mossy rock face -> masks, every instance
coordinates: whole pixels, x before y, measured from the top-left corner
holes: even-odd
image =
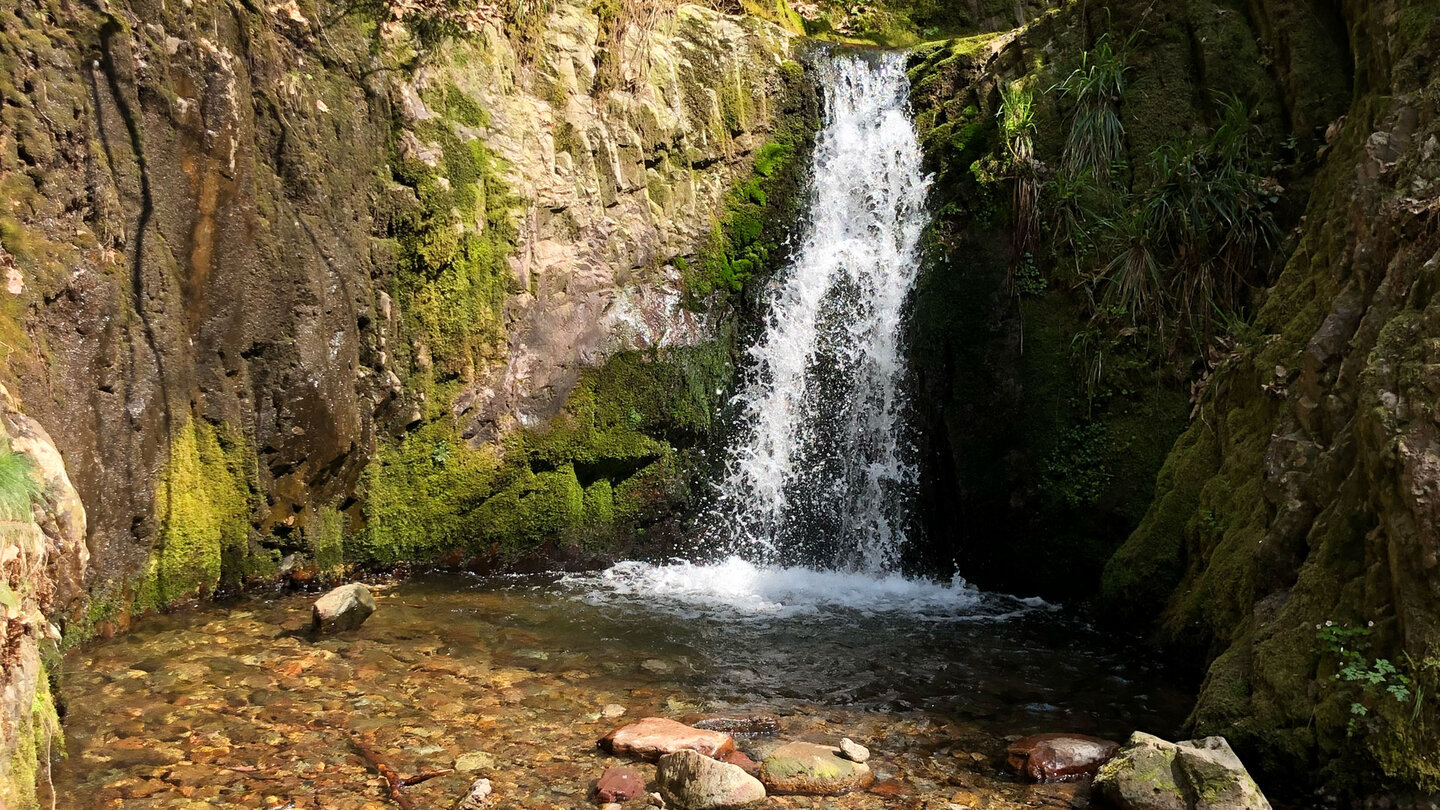
[[[1418,68],[1440,49],[1433,36],[1411,39],[1393,25],[1421,4],[1406,2],[1335,9],[1278,0],[1258,5],[1262,44],[1288,56],[1277,73],[1298,140],[1311,140],[1349,104],[1346,118],[1330,127],[1323,162],[1298,182],[1312,189],[1288,261],[1257,314],[1261,337],[1222,363],[1211,378],[1190,430],[1172,453],[1151,511],[1107,567],[1105,598],[1121,610],[1159,616],[1157,634],[1209,671],[1190,722],[1198,733],[1225,735],[1257,770],[1273,778],[1349,792],[1440,788],[1434,763],[1440,750],[1434,701],[1415,701],[1413,692],[1370,690],[1341,674],[1344,661],[1317,636],[1328,625],[1360,628],[1364,638],[1351,645],[1368,668],[1383,660],[1398,670],[1385,684],[1431,684],[1440,640],[1434,569],[1425,567],[1440,529],[1412,494],[1429,486],[1435,419],[1426,369],[1437,360],[1433,260],[1440,246],[1432,234],[1417,236],[1414,212],[1396,204],[1419,171],[1432,171],[1436,155],[1424,156],[1424,136],[1409,123],[1434,118],[1440,95],[1433,72]],[[1347,71],[1321,68],[1316,54],[1347,52],[1338,64],[1361,66],[1353,85]],[[1156,570],[1166,586],[1140,586]]]

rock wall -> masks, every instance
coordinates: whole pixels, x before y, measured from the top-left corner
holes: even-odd
[[[1194,419],[1164,465],[1153,507],[1105,571],[1104,595],[1109,602],[1151,615],[1160,610],[1159,635],[1209,670],[1191,721],[1200,733],[1223,733],[1271,772],[1358,789],[1395,785],[1440,789],[1435,690],[1440,641],[1437,530],[1433,504],[1437,482],[1434,363],[1440,162],[1440,75],[1434,68],[1440,37],[1433,3],[1384,0],[1316,5],[1315,14],[1341,14],[1352,57],[1286,81],[1287,94],[1340,71],[1353,72],[1354,91],[1346,115],[1329,126],[1319,150],[1319,175],[1287,265],[1258,312],[1262,336],[1227,359],[1208,383]],[[1267,27],[1300,53],[1306,44],[1285,22],[1309,11],[1305,3],[1257,3]]]
[[[605,400],[611,455],[595,451],[595,370],[618,357],[627,397],[672,376],[724,387],[737,297],[686,279],[684,257],[703,258],[747,204],[736,196],[742,183],[795,186],[799,160],[767,160],[756,175],[756,155],[802,150],[815,110],[787,30],[693,6],[566,1],[482,22],[469,36],[437,36],[435,18],[392,19],[385,4],[211,2],[86,4],[25,0],[0,10],[0,167],[3,378],[53,435],[89,513],[90,608],[67,617],[76,637],[123,622],[128,614],[286,572],[304,579],[347,564],[393,563],[455,551],[506,559],[592,519],[602,529],[617,521],[590,486],[622,488],[638,469],[666,462],[627,491],[673,486],[673,441],[700,440],[682,430],[640,424]],[[537,459],[516,435],[541,432],[577,395],[591,403],[584,441]],[[698,400],[653,402],[708,429],[714,388]],[[445,519],[415,526],[396,510],[399,500]],[[649,496],[619,504],[634,518]]]

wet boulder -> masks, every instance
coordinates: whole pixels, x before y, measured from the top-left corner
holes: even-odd
[[[611,803],[622,803],[643,795],[645,791],[645,781],[643,776],[633,768],[622,766],[613,766],[606,769],[599,778],[595,786],[594,795],[597,802],[606,804]]]
[[[316,631],[333,632],[354,629],[362,625],[376,609],[376,603],[368,588],[363,583],[354,583],[333,589],[315,602],[312,611],[312,626]]]
[[[836,796],[868,788],[876,779],[869,766],[842,757],[840,748],[803,742],[791,742],[775,749],[761,762],[761,780],[770,792],[782,794]]]
[[[867,762],[871,755],[868,748],[855,742],[848,737],[841,740],[838,747],[842,756],[854,762],[861,763]]]
[[[1121,810],[1270,810],[1270,805],[1226,740],[1222,736],[1174,743],[1136,731],[1113,759],[1100,768],[1093,786],[1097,794]]]
[[[730,734],[709,730],[697,729],[666,718],[648,717],[613,731],[598,741],[601,748],[615,755],[630,756],[653,761],[665,755],[690,749],[710,758],[722,757],[734,750],[734,742]]]
[[[1026,737],[1011,744],[1007,750],[1007,765],[1012,772],[1029,781],[1046,782],[1070,780],[1093,774],[1118,751],[1119,745],[1112,741],[1086,735],[1076,734],[1049,733]]]
[[[763,784],[738,766],[712,759],[695,751],[685,750],[663,756],[658,760],[657,783],[666,806],[684,810],[736,810],[758,804],[766,799],[766,790]]]
[[[454,806],[454,810],[488,810],[494,806],[495,799],[490,781],[484,778],[475,780],[467,791]]]
[[[770,715],[727,716],[706,716],[695,721],[692,725],[696,728],[722,732],[740,737],[775,735],[779,730],[779,719]]]

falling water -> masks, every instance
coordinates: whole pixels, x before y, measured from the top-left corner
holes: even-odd
[[[700,521],[696,559],[666,564],[625,562],[597,575],[578,575],[568,581],[598,603],[644,604],[698,616],[712,610],[733,617],[808,615],[816,611],[899,613],[923,620],[994,620],[1039,607],[1042,603],[980,593],[957,577],[949,583],[906,579],[898,572],[916,477],[906,430],[904,311],[918,272],[920,238],[927,221],[920,146],[908,112],[908,87],[902,54],[839,52],[817,58],[815,71],[824,93],[825,120],[813,154],[808,216],[794,259],[770,284],[763,332],[749,351],[749,373],[736,402],[739,420],[713,506]]]
[[[921,170],[922,155],[908,111],[908,87],[902,54],[836,54],[818,59],[817,74],[825,95],[825,121],[814,152],[808,223],[793,263],[773,282],[764,333],[749,352],[753,370],[738,399],[743,429],[731,450],[710,525],[727,540],[727,550],[754,562],[832,566],[873,573],[894,571],[898,562],[915,477],[904,434],[902,317],[918,268],[918,244],[926,221],[925,200],[927,181]]]

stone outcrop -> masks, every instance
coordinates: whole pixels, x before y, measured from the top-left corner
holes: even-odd
[[[1174,743],[1137,731],[1114,758],[1101,768],[1094,783],[1095,792],[1120,810],[1270,810],[1270,804],[1226,741],[1219,737]]]
[[[1115,742],[1086,735],[1055,733],[1047,733],[1019,739],[1007,747],[1006,762],[1011,771],[1030,781],[1045,782],[1074,779],[1094,773],[1115,754],[1119,747]]]
[[[760,779],[771,792],[781,794],[836,796],[868,788],[876,779],[868,765],[842,757],[841,748],[803,742],[790,742],[768,753],[761,763]]]
[[[368,588],[362,583],[354,583],[333,589],[315,602],[312,609],[312,626],[316,631],[336,632],[354,629],[362,625],[376,609],[376,603]]]
[[[630,756],[653,761],[667,754],[685,750],[696,751],[707,757],[722,757],[734,750],[734,740],[730,735],[722,732],[694,728],[666,718],[649,717],[614,730],[598,741],[598,745],[607,752],[617,755]]]
[[[59,633],[52,620],[83,597],[82,584],[90,559],[86,541],[86,515],[59,453],[44,427],[24,414],[5,387],[0,385],[0,453],[18,455],[18,475],[34,480],[34,493],[22,487],[6,492],[7,502],[0,514],[0,763],[0,805],[18,809],[37,805],[38,778],[49,768],[49,757],[59,745],[60,728],[49,680],[49,668],[54,666]]]

